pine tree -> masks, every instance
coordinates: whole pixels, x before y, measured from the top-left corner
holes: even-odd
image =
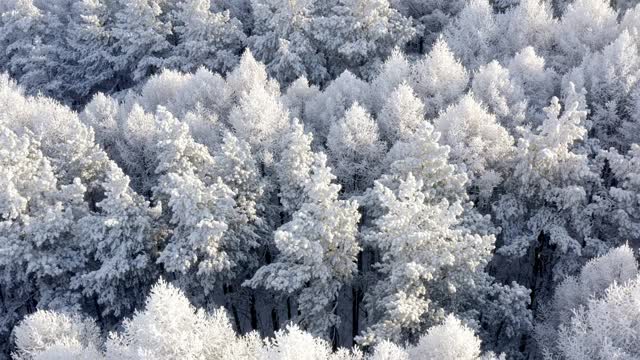
[[[111,314],[117,317],[129,313],[142,304],[144,300],[144,295],[158,276],[158,270],[155,264],[159,237],[154,223],[157,219],[159,210],[150,208],[148,202],[130,189],[128,178],[114,164],[102,185],[104,199],[96,203],[97,211],[79,220],[77,224],[78,236],[82,239],[80,246],[84,255],[90,260],[91,266],[86,270],[78,274],[74,280],[74,285],[79,287],[85,296],[95,296],[103,315]],[[140,291],[131,292],[132,287]]]
[[[447,200],[436,201],[423,190],[424,183],[410,174],[405,180],[401,180],[396,192],[377,181],[374,192],[386,212],[374,222],[375,227],[364,236],[364,241],[380,252],[380,260],[377,267],[382,277],[368,295],[368,305],[372,315],[373,323],[365,332],[359,341],[366,344],[386,339],[401,341],[408,336],[418,334],[425,322],[430,323],[438,320],[441,315],[440,301],[455,295],[457,289],[473,284],[474,272],[480,271],[489,258],[496,237],[473,234],[458,228],[463,209],[459,202],[450,204]]]
[[[332,183],[335,178],[326,165],[326,157],[322,154],[318,154],[315,159],[309,179],[305,187],[307,201],[292,215],[292,219],[277,230],[274,234],[274,242],[279,252],[273,263],[263,266],[246,285],[265,288],[296,295],[300,315],[296,320],[313,334],[326,336],[328,329],[340,320],[332,312],[339,289],[351,280],[356,271],[356,257],[360,250],[360,246],[356,240],[357,224],[360,218],[355,201],[338,200],[340,186]]]
[[[171,51],[173,46],[168,39],[172,34],[170,24],[161,21],[162,10],[160,0],[118,0],[119,9],[115,15],[115,22],[112,29],[112,34],[115,40],[113,45],[115,56],[114,55],[115,69],[123,76],[131,76],[132,81],[137,82],[153,74],[162,67],[164,60]]]
[[[311,149],[312,135],[304,132],[303,127],[297,119],[294,119],[283,139],[279,162],[276,165],[276,171],[279,190],[279,196],[283,211],[290,215],[301,208],[306,201],[305,186],[309,179],[315,156]]]
[[[397,141],[409,140],[422,125],[425,120],[424,115],[425,112],[424,105],[419,99],[415,97],[414,93],[410,86],[403,82],[388,96],[378,116],[378,121],[383,137],[388,143],[393,144]]]
[[[518,82],[511,80],[511,75],[509,70],[503,67],[497,61],[493,61],[488,64],[481,66],[478,70],[473,79],[471,88],[475,97],[489,108],[487,109],[498,118],[500,124],[514,134],[516,126],[524,125],[527,112],[527,99],[524,94],[524,91]]]
[[[554,42],[560,51],[555,61],[558,67],[564,69],[579,65],[583,58],[591,52],[599,51],[615,39],[618,33],[617,16],[615,10],[610,7],[608,1],[602,0],[576,0],[568,5],[554,32]]]
[[[101,344],[100,331],[92,320],[83,318],[76,314],[57,313],[44,310],[40,310],[25,318],[15,329],[14,333],[17,350],[13,355],[16,360],[44,359],[71,359],[75,360],[88,359],[103,359],[102,354],[98,351]]]
[[[178,44],[173,51],[172,55],[167,59],[167,64],[183,71],[192,72],[203,66],[215,72],[225,73],[235,67],[239,60],[239,56],[247,38],[242,31],[242,24],[236,19],[231,17],[228,11],[221,13],[214,13],[210,11],[211,4],[209,0],[188,0],[177,5],[179,10],[176,16],[178,24],[174,26],[178,39]]]
[[[70,17],[70,22],[67,26],[67,44],[73,54],[73,62],[64,81],[69,84],[71,94],[64,96],[75,103],[86,101],[96,90],[109,91],[118,86],[111,52],[112,40],[110,30],[110,23],[112,19],[111,9],[104,0],[83,0],[73,4],[72,9],[73,13]]]
[[[498,28],[496,18],[492,8],[488,0],[473,0],[468,2],[458,15],[444,30],[444,38],[449,47],[464,66],[470,69],[476,69],[481,65],[489,62],[498,56],[497,45]]]
[[[374,68],[383,59],[389,56],[394,48],[403,46],[415,36],[417,32],[411,20],[403,16],[389,4],[388,0],[338,0],[329,3],[330,9],[326,15],[317,18],[314,22],[314,38],[321,43],[329,64],[333,65],[329,72],[334,76],[348,69],[365,78]]]
[[[380,174],[380,163],[387,147],[379,138],[378,125],[365,110],[356,102],[345,114],[343,118],[333,124],[330,129],[327,145],[336,176],[343,185],[346,193],[365,191]]]
[[[410,84],[416,93],[417,97],[421,99],[425,105],[427,118],[433,118],[442,110],[455,101],[466,89],[469,81],[469,77],[468,73],[464,67],[454,56],[449,47],[443,38],[439,38],[432,48],[431,52],[417,62],[413,64],[411,71]]]
[[[273,0],[252,0],[254,32],[249,39],[251,48],[259,59],[266,64],[270,74],[284,86],[302,76],[307,76],[313,83],[321,83],[329,79],[325,55],[313,37],[313,24],[317,15],[315,11],[316,1],[312,0],[293,1]]]
[[[138,310],[133,317],[124,321],[122,333],[116,334],[112,333],[106,343],[106,359],[128,359],[135,360],[147,357],[164,360],[179,358],[226,359],[248,359],[247,355],[253,352],[249,345],[237,337],[223,309],[217,309],[210,313],[194,308],[182,292],[170,284],[161,280],[153,286],[146,302],[144,310]]]
[[[505,128],[498,124],[495,116],[487,112],[485,108],[475,100],[472,95],[466,95],[458,103],[447,108],[434,122],[435,129],[442,134],[441,143],[450,146],[450,158],[452,163],[461,166],[469,177],[472,195],[475,191],[480,199],[489,199],[494,188],[502,181],[502,175],[513,150],[513,139]]]

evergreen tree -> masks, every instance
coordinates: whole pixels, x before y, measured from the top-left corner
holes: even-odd
[[[326,336],[329,328],[340,320],[332,311],[340,288],[352,279],[356,271],[356,258],[361,249],[356,239],[357,225],[360,218],[355,201],[338,200],[340,186],[332,183],[335,178],[326,165],[326,157],[322,154],[318,154],[315,159],[309,179],[305,186],[307,201],[292,215],[292,219],[280,227],[274,234],[274,242],[279,252],[273,263],[261,267],[246,284],[253,287],[263,287],[277,291],[296,295],[300,317],[296,320],[313,334]]]

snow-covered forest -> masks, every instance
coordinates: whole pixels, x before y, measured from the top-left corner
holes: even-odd
[[[640,141],[640,0],[0,0],[0,359],[33,360],[305,360],[640,359]]]

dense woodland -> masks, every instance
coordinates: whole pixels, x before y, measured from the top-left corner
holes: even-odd
[[[640,245],[640,4],[629,0],[0,0],[0,139],[0,359],[35,360],[159,359],[221,360],[640,359],[640,271],[636,259]]]

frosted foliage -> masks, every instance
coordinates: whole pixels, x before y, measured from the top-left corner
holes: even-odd
[[[326,49],[326,55],[338,58],[332,60],[337,64],[353,65],[350,67],[365,75],[373,69],[362,68],[361,64],[374,65],[365,63],[369,58],[380,59],[387,57],[394,48],[404,45],[416,35],[416,31],[410,18],[405,17],[389,4],[388,0],[340,0],[331,5],[331,13],[321,18],[317,19],[314,36]]]
[[[422,125],[425,120],[424,115],[425,111],[423,103],[415,96],[413,90],[404,81],[392,92],[388,96],[385,100],[384,105],[378,117],[378,122],[384,138],[392,144],[400,140],[408,140]]]
[[[576,312],[580,313],[584,307],[588,307],[591,299],[600,299],[607,296],[607,289],[613,284],[624,284],[636,278],[639,274],[638,265],[633,252],[626,244],[622,246],[611,250],[603,256],[590,260],[582,269],[578,275],[569,277],[559,284],[548,307],[547,313],[536,327],[536,340],[547,351],[553,353],[561,350],[564,346],[557,338],[558,333],[562,334],[565,329],[573,323]]]
[[[327,142],[328,147],[335,174],[343,185],[346,192],[356,192],[365,190],[380,173],[380,163],[386,148],[385,144],[379,139],[379,132],[378,125],[365,110],[356,102],[345,114],[343,118],[332,124]]]
[[[154,240],[153,222],[158,216],[157,209],[150,209],[148,202],[130,189],[128,177],[122,173],[120,169],[114,166],[107,174],[103,185],[105,198],[95,205],[102,211],[82,218],[79,222],[79,231],[82,250],[87,255],[98,261],[96,268],[81,275],[77,280],[87,294],[95,295],[98,303],[104,306],[103,313],[112,313],[116,316],[134,309],[143,299],[141,293],[130,293],[126,290],[133,287],[144,289],[150,286],[155,273],[152,269],[154,250],[157,244]]]
[[[224,310],[218,309],[210,313],[194,308],[180,290],[161,280],[152,288],[143,310],[138,310],[131,319],[126,319],[122,325],[123,329],[121,333],[111,333],[106,343],[106,359],[146,359],[150,358],[163,360],[176,359],[232,359],[234,354],[238,355],[237,359],[242,359],[242,346],[237,338]]]
[[[498,26],[501,34],[508,34],[508,36],[498,36],[497,42],[503,57],[505,59],[526,47],[530,46],[545,53],[550,50],[553,42],[553,31],[557,21],[553,19],[552,9],[548,1],[542,0],[517,0],[518,4],[504,13],[497,15],[496,20]]]
[[[512,131],[518,126],[525,122],[527,103],[524,92],[519,83],[511,80],[510,71],[502,66],[496,61],[493,61],[485,66],[481,66],[472,81],[472,89],[475,97],[488,107],[491,113],[495,114],[498,118],[501,125]]]
[[[629,241],[629,239],[637,239],[640,232],[640,228],[637,220],[640,216],[638,198],[635,194],[639,191],[640,181],[639,182],[640,170],[640,147],[636,144],[632,144],[630,149],[626,155],[621,155],[617,151],[613,150],[601,154],[603,158],[607,160],[612,172],[612,177],[618,183],[609,189],[609,198],[602,198],[606,205],[610,201],[612,205],[603,207],[606,212],[605,216],[614,224],[614,231],[610,231],[612,240],[618,243]],[[616,211],[611,211],[612,207]]]
[[[230,70],[238,63],[240,54],[247,36],[242,32],[242,24],[236,19],[232,19],[229,12],[219,13],[211,13],[211,0],[188,0],[177,5],[178,9],[177,19],[179,24],[175,29],[180,41],[172,56],[168,58],[167,63],[184,71],[193,71],[201,66],[205,66],[210,70],[222,72]]]
[[[496,54],[495,40],[498,29],[495,16],[488,0],[470,0],[455,19],[444,31],[444,38],[452,50],[465,66],[471,69],[477,69],[479,66],[488,62],[495,58]]]
[[[585,96],[574,91],[568,93],[564,112],[557,98],[553,98],[549,107],[545,108],[546,118],[537,133],[525,132],[518,142],[515,159],[516,165],[509,185],[517,189],[517,195],[504,195],[497,208],[497,219],[504,224],[506,231],[516,230],[510,225],[517,223],[514,219],[524,213],[521,207],[529,203],[535,203],[540,199],[544,199],[543,206],[523,208],[531,213],[531,221],[526,225],[525,233],[543,231],[550,235],[551,241],[564,253],[570,251],[580,251],[580,241],[566,230],[565,226],[575,226],[575,230],[578,235],[589,231],[589,223],[582,218],[584,214],[580,212],[584,204],[586,193],[584,185],[591,181],[593,174],[588,167],[585,155],[572,151],[573,144],[583,139],[587,130],[582,126],[587,113],[579,107]],[[500,251],[522,253],[534,238],[529,235],[513,235],[514,242],[504,247]],[[553,209],[547,204],[555,204]]]
[[[450,154],[451,162],[463,166],[470,178],[472,186],[477,187],[480,197],[488,198],[493,190],[502,180],[500,173],[496,170],[501,168],[509,158],[512,152],[513,139],[504,127],[497,123],[496,117],[490,113],[470,95],[465,95],[456,105],[452,105],[434,121],[435,129],[442,134],[441,143],[448,145],[451,149]]]
[[[444,39],[440,38],[434,45],[430,53],[421,59],[414,63],[411,69],[410,84],[416,93],[417,97],[421,99],[425,105],[426,115],[429,117],[435,117],[439,111],[444,110],[447,106],[453,102],[466,90],[469,80],[469,76],[463,65],[459,62],[451,51],[447,43]]]
[[[193,268],[201,275],[230,275],[228,271],[238,265],[244,257],[241,251],[236,252],[235,247],[240,246],[241,240],[233,236],[225,236],[229,226],[238,217],[233,191],[219,178],[214,177],[215,171],[215,162],[205,147],[194,142],[188,133],[188,128],[166,113],[160,113],[159,124],[161,133],[158,145],[161,161],[155,171],[160,175],[157,185],[154,189],[154,196],[158,199],[166,202],[171,215],[170,223],[174,226],[172,239],[162,251],[158,260],[170,271],[184,273]],[[252,246],[251,242],[243,245]]]
[[[340,349],[334,353],[330,344],[326,340],[316,337],[302,330],[297,325],[292,325],[283,330],[276,332],[274,338],[265,340],[265,346],[259,350],[257,360],[363,360],[362,354],[355,349],[353,353],[344,349]]]
[[[272,95],[279,95],[277,85],[269,81],[265,66],[264,64],[257,62],[250,50],[245,50],[241,57],[238,65],[230,72],[226,78],[227,91],[232,99],[237,101],[241,96],[246,96],[253,88],[260,87]]]
[[[405,141],[398,141],[390,150],[384,160],[386,170],[381,180],[388,187],[398,180],[405,179],[410,173],[423,182],[424,190],[429,196],[437,199],[446,198],[454,201],[466,198],[465,186],[468,180],[466,174],[458,172],[454,166],[449,163],[450,148],[439,144],[440,133],[434,132],[433,127],[430,123],[424,121],[412,137]]]
[[[640,314],[638,310],[640,303],[640,279],[636,278],[625,283],[615,283],[608,288],[604,297],[600,299],[590,299],[587,305],[576,310],[571,320],[560,330],[558,339],[560,353],[563,358],[574,360],[587,358],[592,359],[637,359],[640,355],[637,345],[637,334],[639,330]]]
[[[295,118],[302,119],[304,115],[307,104],[310,100],[316,97],[320,94],[320,89],[314,85],[310,85],[308,80],[305,77],[301,77],[296,80],[287,88],[286,92],[281,101],[289,110],[290,117],[293,119]]]
[[[544,116],[543,108],[547,106],[553,94],[557,75],[553,70],[545,68],[545,59],[537,55],[533,47],[526,47],[515,54],[508,64],[510,78],[515,87],[520,87],[528,100],[528,120],[535,129],[542,121]]]
[[[315,1],[304,0],[300,1],[265,0],[251,0],[251,6],[253,13],[253,23],[257,31],[249,38],[249,42],[257,57],[266,64],[272,75],[283,84],[287,84],[302,76],[308,76],[313,82],[321,82],[329,76],[327,72],[326,63],[319,52],[318,45],[314,42],[312,29],[315,19],[314,15]]]
[[[569,4],[558,25],[554,34],[555,42],[560,50],[564,53],[564,57],[560,60],[563,66],[574,66],[579,65],[581,59],[590,52],[601,50],[605,46],[616,38],[618,31],[618,26],[616,12],[609,6],[609,2],[604,0],[577,0]]]
[[[13,281],[25,280],[30,276],[37,278],[53,277],[62,278],[69,276],[71,271],[76,271],[83,266],[83,257],[79,255],[78,241],[73,232],[74,222],[88,210],[82,200],[86,189],[78,178],[70,185],[62,185],[58,183],[50,163],[42,154],[39,143],[26,135],[19,136],[0,123],[0,164],[4,170],[0,176],[0,183],[4,190],[0,196],[2,203],[0,210],[1,219],[0,224],[0,264],[4,270],[13,274]]]
[[[279,196],[284,211],[291,214],[299,209],[306,200],[305,191],[305,185],[308,180],[314,161],[314,154],[311,149],[312,136],[304,132],[303,128],[299,121],[295,119],[290,126],[284,137],[279,162],[276,166],[277,172],[277,178],[280,189]]]
[[[587,94],[592,111],[591,121],[592,121],[596,137],[602,141],[605,148],[611,146],[626,150],[629,144],[636,142],[640,139],[635,132],[638,126],[638,120],[629,114],[632,108],[634,91],[640,83],[640,46],[636,37],[624,30],[617,39],[607,46],[600,53],[595,54],[584,60],[582,67]]]
[[[239,138],[245,141],[251,145],[253,151],[261,156],[263,160],[271,153],[274,145],[274,141],[287,125],[289,116],[287,111],[277,97],[270,93],[265,89],[261,87],[254,87],[240,98],[238,105],[231,112],[229,118],[229,123]]]
[[[315,97],[310,100],[305,110],[305,118],[310,122],[306,123],[314,130],[314,140],[318,142],[324,142],[327,138],[331,124],[337,121],[344,116],[345,112],[356,102],[367,109],[367,100],[369,92],[368,84],[355,76],[351,72],[345,71],[324,90],[320,95]]]
[[[95,133],[96,142],[100,144],[108,152],[112,151],[118,136],[118,125],[119,109],[118,102],[114,99],[101,93],[97,93],[93,98],[85,107],[80,116],[81,121],[85,124],[92,127]]]
[[[640,5],[635,0],[0,0],[0,358],[53,360],[148,359],[236,360],[607,359],[640,359],[635,331],[638,269],[634,254],[640,243]]]
[[[355,237],[360,216],[356,208],[357,204],[353,201],[338,200],[340,186],[332,183],[335,178],[326,165],[326,157],[320,153],[315,159],[309,179],[305,186],[307,201],[292,216],[291,220],[280,227],[274,234],[274,242],[280,253],[274,262],[260,268],[247,284],[254,287],[260,286],[286,293],[299,292],[298,303],[301,315],[299,321],[314,334],[323,334],[328,328],[336,323],[337,319],[330,309],[342,284],[350,281],[356,270],[356,257],[360,249]]]
[[[118,55],[115,59],[114,64],[117,70],[133,72],[133,80],[140,80],[162,67],[163,57],[170,49],[171,45],[166,38],[171,32],[170,25],[162,22],[160,18],[162,11],[158,0],[117,0],[122,8],[115,15],[115,23],[112,31],[115,38],[114,48],[118,51]]]
[[[177,116],[180,109],[172,104],[178,96],[187,86],[191,81],[192,75],[188,74],[182,74],[181,72],[173,70],[166,70],[161,73],[151,76],[145,83],[140,92],[140,105],[148,112],[155,112],[158,106],[163,106]]]
[[[24,318],[14,330],[16,350],[12,357],[17,360],[38,360],[71,359],[75,360],[90,359],[99,359],[103,357],[97,350],[101,344],[100,331],[92,320],[84,319],[76,315],[40,310]]]
[[[407,351],[401,347],[391,342],[387,341],[382,341],[373,348],[372,355],[366,359],[369,360],[409,360],[409,355]]]
[[[405,332],[416,333],[425,317],[433,317],[438,311],[439,291],[452,297],[458,287],[471,285],[474,272],[481,270],[486,263],[493,248],[494,237],[466,233],[457,228],[463,209],[459,203],[449,204],[446,200],[434,201],[423,192],[423,183],[410,174],[405,180],[401,181],[396,192],[377,182],[374,192],[387,212],[375,221],[375,229],[365,235],[364,242],[380,251],[380,261],[376,267],[384,277],[376,285],[368,296],[368,303],[377,321],[367,329],[359,341],[366,344],[386,339],[399,341]]]
[[[370,86],[372,108],[376,113],[380,111],[384,103],[388,101],[388,97],[395,91],[397,87],[409,78],[410,70],[410,63],[402,52],[397,49],[396,48],[386,60],[382,66],[379,72],[373,80]]]
[[[443,324],[430,328],[426,335],[422,336],[416,346],[409,349],[410,359],[426,360],[439,359],[473,360],[480,359],[480,341],[475,335],[474,331],[461,323],[454,315],[448,315],[445,319]]]
[[[620,22],[621,31],[626,30],[633,34],[634,32],[636,33],[640,31],[640,6],[636,5],[625,12],[624,16]]]
[[[79,178],[85,181],[94,182],[108,161],[105,153],[100,151],[95,144],[93,131],[81,122],[74,111],[48,98],[42,97],[25,97],[20,89],[5,75],[0,75],[0,122],[20,136],[28,133],[39,141],[39,147],[42,152],[49,160],[60,182],[65,185],[73,183],[75,178]]]
[[[233,191],[236,210],[245,221],[252,221],[257,219],[261,198],[264,192],[264,185],[261,181],[260,176],[260,172],[255,161],[250,152],[250,147],[248,143],[235,137],[232,133],[228,132],[223,137],[221,147],[213,160],[215,164],[216,172]]]

